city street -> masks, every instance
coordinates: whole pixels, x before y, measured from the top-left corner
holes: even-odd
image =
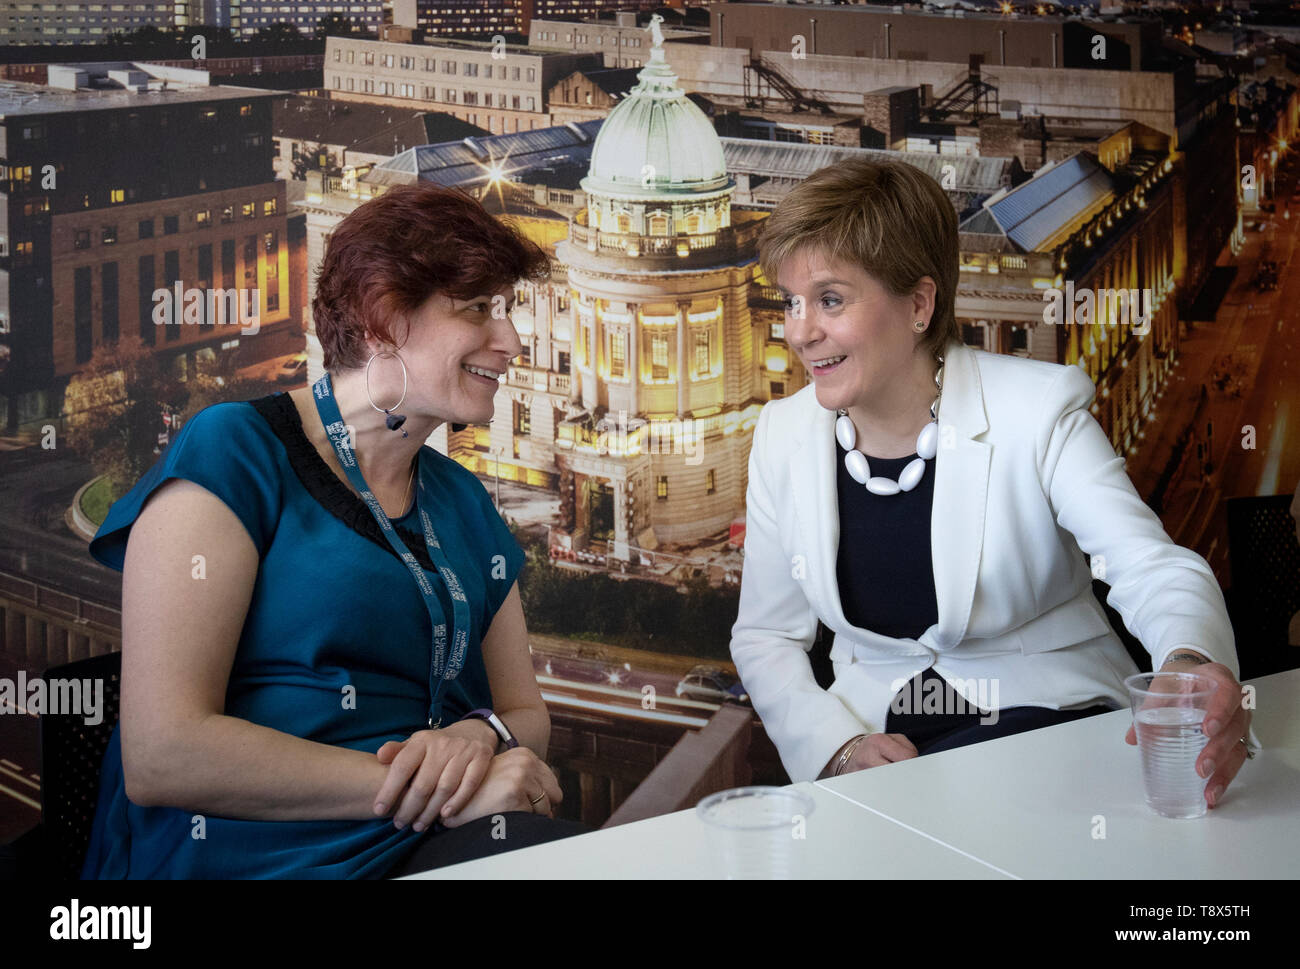
[[[1291,204],[1291,218],[1285,218],[1286,202],[1280,200],[1275,218],[1264,212],[1246,221],[1272,221],[1263,232],[1247,229],[1243,250],[1235,259],[1227,252],[1219,265],[1236,264],[1239,270],[1213,322],[1198,322],[1181,341],[1178,361],[1139,451],[1128,458],[1128,466],[1138,492],[1148,499],[1179,435],[1191,425],[1192,434],[1178,471],[1165,494],[1161,517],[1173,540],[1206,556],[1222,585],[1230,585],[1225,504],[1228,497],[1293,493],[1300,474],[1300,372],[1297,368],[1297,332],[1300,327],[1300,282],[1284,269],[1291,263],[1300,226],[1300,205]],[[1253,283],[1259,261],[1270,257],[1284,267],[1276,290],[1259,291]],[[1294,167],[1278,179],[1279,199],[1288,198],[1297,179]],[[1197,443],[1207,444],[1212,466],[1208,475],[1197,464]],[[1217,373],[1225,377],[1222,387],[1215,379]]]

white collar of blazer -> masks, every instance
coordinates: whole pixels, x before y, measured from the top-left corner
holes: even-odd
[[[945,355],[943,388],[939,412],[939,447],[934,463],[935,478],[931,522],[931,549],[939,620],[914,641],[931,648],[946,649],[962,641],[968,626],[982,550],[991,445],[973,439],[989,430],[977,362],[973,350],[954,340]],[[888,646],[901,641],[850,625],[843,613],[836,580],[839,527],[834,438],[835,412],[821,407],[812,393],[808,395],[815,413],[810,416],[810,431],[793,450],[789,468],[796,511],[805,535],[813,536],[811,572],[831,613],[822,620],[835,629],[853,631],[856,637],[869,644]]]

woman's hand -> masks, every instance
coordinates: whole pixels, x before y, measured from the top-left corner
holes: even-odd
[[[1195,762],[1198,775],[1208,778],[1205,793],[1208,806],[1212,808],[1221,802],[1223,794],[1247,758],[1247,746],[1240,741],[1246,738],[1249,731],[1252,714],[1242,703],[1242,687],[1228,667],[1216,662],[1197,663],[1184,661],[1166,662],[1160,672],[1191,672],[1206,676],[1220,683],[1208,702],[1203,728],[1209,740]],[[1137,743],[1134,726],[1130,725],[1125,738],[1126,743],[1133,745]]]
[[[493,728],[479,720],[462,721],[443,728],[418,731],[404,742],[391,741],[383,745],[376,754],[381,763],[389,765],[389,771],[376,797],[374,811],[376,815],[385,815],[395,803],[394,824],[399,829],[413,822],[413,830],[424,831],[445,807],[448,814],[462,810],[483,781],[496,750],[495,733],[489,742],[483,728],[490,733]]]
[[[487,775],[464,807],[459,812],[447,814],[441,821],[448,827],[455,827],[484,816],[511,811],[526,811],[554,818],[553,806],[561,802],[562,793],[555,775],[548,765],[526,746],[508,750],[492,758]]]
[[[838,773],[842,775],[865,769],[912,758],[919,755],[917,748],[905,735],[899,733],[889,734],[869,734],[857,743],[844,767]],[[823,777],[835,776],[835,769],[844,750],[853,741],[850,740],[840,748],[828,763],[822,774]]]

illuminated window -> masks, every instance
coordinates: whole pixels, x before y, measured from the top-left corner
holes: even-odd
[[[196,224],[203,226],[211,225],[211,211],[207,209],[196,211],[195,216]]]
[[[273,198],[264,201],[263,206],[263,216],[269,216],[277,214],[277,199]]]
[[[624,377],[626,372],[626,344],[627,338],[626,334],[620,332],[611,334],[610,342],[611,362],[611,377],[620,378]]]
[[[666,500],[668,496],[668,480],[667,476],[661,475],[656,477],[656,494],[657,500]]]
[[[125,201],[125,189],[112,189],[110,192],[110,204],[116,204],[121,203]]]
[[[255,208],[255,202],[247,202],[242,204],[241,209],[242,216],[245,218],[254,218],[256,213]]]
[[[710,368],[710,330],[705,329],[696,331],[694,335],[694,367],[695,377],[708,375]]]
[[[652,378],[656,380],[664,380],[668,378],[669,372],[669,355],[668,338],[666,334],[656,333],[651,336],[651,362]]]

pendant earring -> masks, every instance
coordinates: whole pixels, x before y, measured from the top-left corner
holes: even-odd
[[[386,418],[385,422],[388,429],[395,431],[401,428],[406,420],[406,415],[391,413],[403,404],[407,391],[408,377],[404,362],[394,351],[382,351],[372,355],[367,362],[365,374],[365,388],[368,400],[373,408],[385,414]],[[394,404],[391,409],[381,407],[374,402],[369,385],[370,366],[377,357],[386,357],[395,356],[402,368],[403,376],[403,390],[399,401]],[[402,430],[403,438],[409,437],[408,431]]]

